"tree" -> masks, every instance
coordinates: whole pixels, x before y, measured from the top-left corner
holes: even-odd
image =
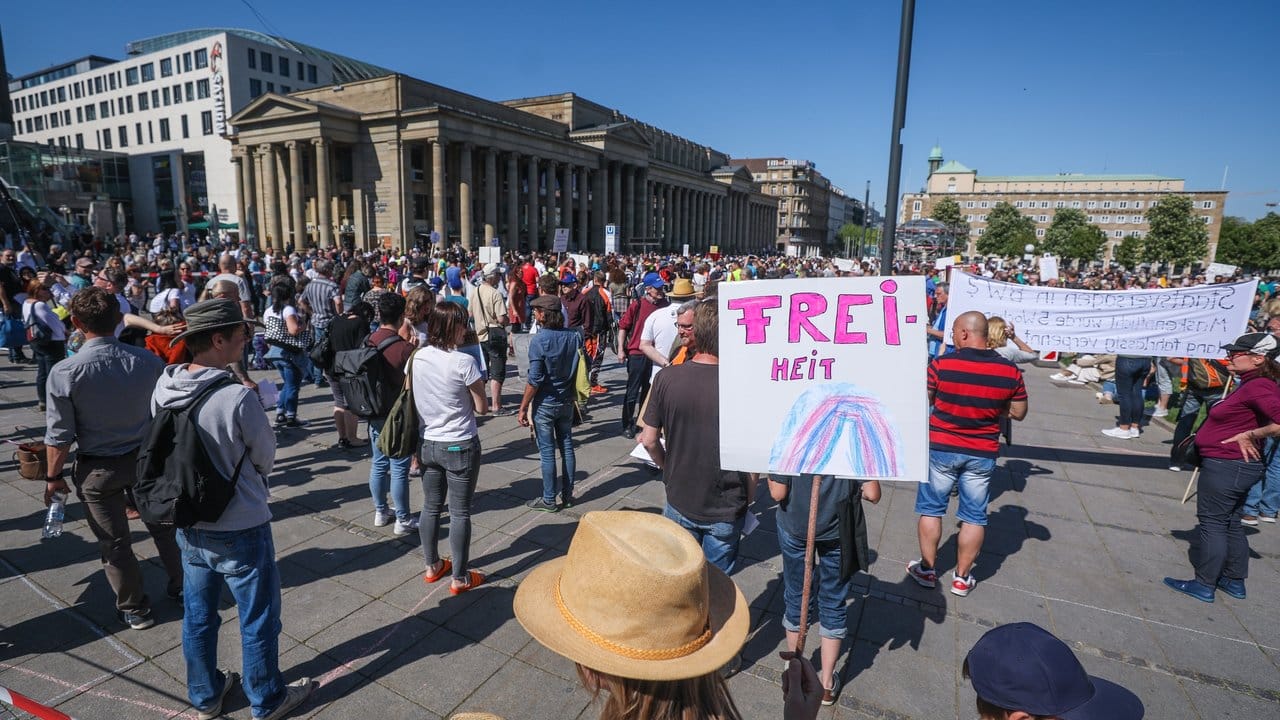
[[[1143,238],[1131,233],[1123,238],[1113,249],[1113,261],[1131,270],[1136,267],[1143,255],[1144,245]]]
[[[1059,250],[1060,256],[1065,260],[1081,260],[1090,261],[1098,259],[1106,241],[1105,232],[1095,225],[1087,224],[1072,230],[1064,245]]]
[[[1221,229],[1215,258],[1217,262],[1239,266],[1246,269],[1268,269],[1276,266],[1273,262],[1276,249],[1257,242],[1255,226],[1242,218],[1234,217],[1225,217]]]
[[[1065,257],[1062,250],[1068,243],[1075,230],[1088,226],[1087,217],[1082,210],[1066,208],[1057,210],[1050,225],[1039,247],[1041,251],[1047,254]]]
[[[958,202],[951,198],[944,198],[932,207],[931,218],[945,226],[951,241],[951,247],[953,251],[959,238],[968,237],[969,227],[963,216]]]
[[[985,233],[978,239],[977,248],[980,254],[1004,257],[1015,257],[1023,254],[1025,245],[1035,243],[1035,223],[1028,217],[1023,215],[1012,205],[1006,202],[1001,202],[996,204],[989,214]]]
[[[1146,218],[1150,229],[1144,239],[1142,257],[1146,262],[1164,262],[1174,265],[1186,265],[1203,259],[1207,254],[1209,233],[1203,221],[1194,212],[1191,197],[1184,195],[1171,195],[1161,199],[1157,205],[1146,212]]]

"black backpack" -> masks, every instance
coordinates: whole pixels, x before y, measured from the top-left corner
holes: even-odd
[[[390,411],[403,384],[403,376],[382,355],[383,351],[396,342],[405,342],[397,334],[380,342],[375,348],[367,341],[359,348],[335,352],[332,367],[348,410],[363,418],[385,417]]]
[[[590,317],[584,331],[589,336],[597,336],[610,330],[611,319],[599,285],[593,285],[584,295],[585,301],[588,305]]]
[[[199,433],[195,413],[214,392],[223,387],[237,385],[228,375],[201,389],[188,405],[180,409],[160,409],[153,418],[145,441],[139,451],[136,468],[137,478],[133,491],[137,508],[145,523],[190,527],[199,522],[214,522],[219,519],[234,496],[247,449],[242,454],[230,478],[225,477],[216,469]]]

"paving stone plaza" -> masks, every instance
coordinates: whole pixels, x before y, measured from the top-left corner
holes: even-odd
[[[1140,695],[1151,719],[1276,717],[1280,710],[1280,525],[1247,528],[1252,549],[1248,599],[1202,604],[1164,588],[1162,576],[1191,576],[1188,558],[1195,527],[1194,501],[1179,503],[1189,476],[1167,470],[1169,427],[1152,424],[1138,441],[1112,440],[1097,431],[1112,424],[1114,406],[1098,406],[1091,391],[1049,383],[1050,369],[1026,367],[1031,411],[1003,452],[993,484],[989,530],[975,572],[978,587],[965,599],[915,586],[903,569],[917,554],[913,486],[887,483],[881,504],[867,507],[873,574],[858,576],[850,605],[850,637],[840,672],[846,684],[836,706],[822,709],[822,718],[973,718],[975,697],[959,671],[965,653],[984,631],[997,624],[1025,620],[1040,624],[1068,642],[1090,672],[1120,683]],[[401,538],[373,525],[366,451],[334,448],[328,390],[304,387],[301,414],[311,426],[281,432],[272,489],[273,530],[284,587],[280,654],[287,681],[310,675],[321,685],[296,717],[443,718],[462,711],[488,711],[515,720],[594,718],[598,712],[568,662],[532,641],[511,613],[514,590],[534,565],[564,553],[580,515],[598,509],[660,510],[664,491],[658,478],[627,455],[634,445],[617,433],[623,371],[611,363],[603,375],[611,393],[592,400],[592,421],[577,429],[578,507],[549,516],[523,507],[540,489],[539,463],[529,432],[509,416],[482,420],[483,461],[473,518],[472,563],[490,576],[487,585],[457,597],[424,582],[417,535]],[[41,543],[43,484],[21,480],[6,452],[0,477],[0,684],[81,719],[195,717],[186,697],[180,607],[164,598],[164,574],[140,522],[133,533],[159,623],[147,631],[130,631],[115,619],[113,600],[79,502],[70,503],[66,533]],[[754,506],[762,526],[745,540],[735,579],[752,605],[752,627],[741,671],[729,681],[735,700],[746,718],[780,718],[781,565],[768,493]],[[0,427],[18,437],[42,435],[43,417],[35,411],[31,368],[0,366]],[[235,607],[224,592],[219,665],[239,669],[240,656]],[[234,691],[227,700],[228,718],[250,718],[244,695]],[[952,538],[940,551],[939,568],[948,571],[956,560]],[[954,536],[955,523],[946,520],[943,539]],[[421,506],[421,487],[413,486],[412,502]]]

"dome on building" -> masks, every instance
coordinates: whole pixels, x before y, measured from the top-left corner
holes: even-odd
[[[939,145],[935,145],[930,152],[929,160],[943,160],[943,154],[942,149]]]

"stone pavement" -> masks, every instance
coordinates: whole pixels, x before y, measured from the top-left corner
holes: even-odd
[[[1168,429],[1153,426],[1139,441],[1119,441],[1098,434],[1111,423],[1114,407],[1097,406],[1090,391],[1048,383],[1049,369],[1027,368],[1032,410],[999,461],[986,544],[975,571],[978,587],[967,599],[916,587],[903,569],[917,555],[912,485],[890,483],[867,519],[875,559],[872,576],[860,575],[849,607],[851,640],[841,670],[846,686],[836,707],[822,710],[823,718],[971,718],[974,696],[960,676],[961,660],[979,635],[994,624],[1023,620],[1037,622],[1071,643],[1089,671],[1129,686],[1145,701],[1149,719],[1275,717],[1280,710],[1280,525],[1248,529],[1253,552],[1248,600],[1203,604],[1164,589],[1161,576],[1189,577],[1195,503],[1178,504],[1189,474],[1167,471]],[[273,484],[274,535],[284,584],[281,665],[288,679],[315,676],[321,685],[298,717],[439,718],[464,710],[486,710],[513,719],[595,718],[598,712],[576,681],[572,665],[530,640],[511,614],[513,590],[532,566],[563,552],[582,512],[610,508],[659,509],[664,494],[656,477],[627,457],[631,444],[616,433],[623,372],[613,365],[604,375],[612,393],[593,402],[593,421],[577,431],[580,506],[552,516],[522,506],[540,487],[538,464],[529,433],[509,417],[482,421],[483,463],[475,505],[473,559],[491,580],[481,589],[456,597],[423,581],[417,538],[396,538],[389,527],[375,529],[367,485],[367,452],[334,449],[327,391],[305,388],[303,413],[312,426],[282,433]],[[163,571],[140,524],[134,536],[158,617],[157,627],[139,632],[122,627],[113,616],[112,599],[79,503],[71,503],[65,535],[40,543],[42,485],[19,479],[6,452],[0,474],[0,683],[81,719],[195,717],[186,700],[179,608],[164,599]],[[752,604],[753,624],[741,671],[729,684],[746,718],[776,718],[780,711],[780,563],[769,503],[761,501],[762,527],[744,541],[742,566],[735,578]],[[34,411],[33,370],[2,365],[0,372],[0,426],[20,437],[39,434],[43,418]],[[240,656],[235,608],[224,595],[220,664],[239,669]],[[228,697],[228,717],[251,717],[241,692]],[[954,566],[954,538],[941,550],[940,569]]]

